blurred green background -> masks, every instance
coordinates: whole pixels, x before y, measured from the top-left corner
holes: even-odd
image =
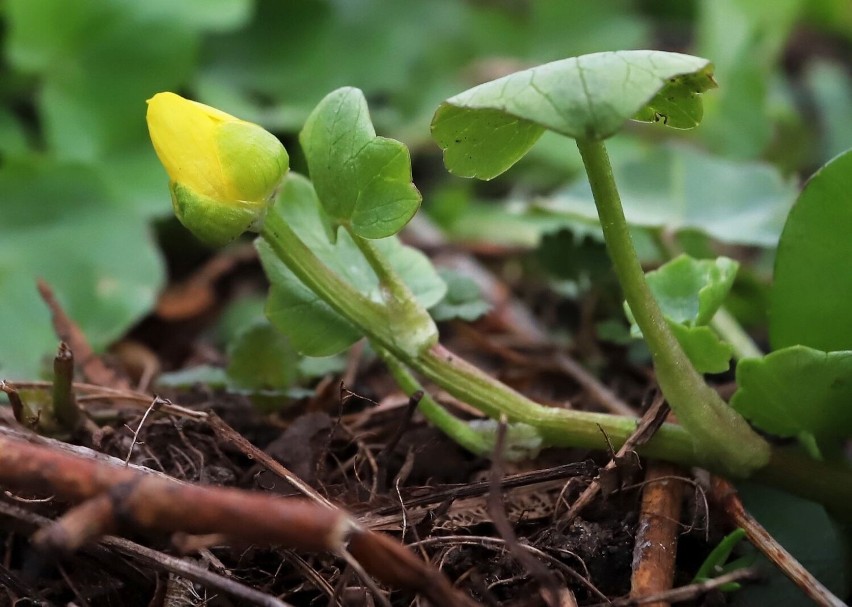
[[[56,344],[47,309],[36,296],[35,278],[44,277],[96,347],[102,350],[150,311],[167,278],[160,241],[192,238],[171,226],[166,178],[147,141],[144,100],[159,90],[173,90],[261,124],[283,138],[298,169],[302,168],[294,137],[313,106],[336,86],[351,85],[364,89],[379,133],[408,143],[415,158],[415,179],[425,195],[425,205],[451,234],[464,238],[471,226],[490,226],[506,240],[535,247],[552,222],[525,209],[521,215],[505,215],[511,209],[570,184],[578,175],[578,160],[570,142],[546,136],[533,154],[509,173],[497,188],[478,187],[445,175],[428,129],[432,112],[443,98],[478,83],[530,65],[585,53],[619,49],[654,48],[699,54],[715,61],[720,89],[707,96],[706,120],[696,132],[665,134],[733,162],[764,160],[783,215],[793,178],[806,175],[852,142],[852,89],[849,72],[852,43],[852,4],[847,0],[743,0],[672,1],[502,0],[431,0],[422,3],[391,0],[7,0],[0,5],[2,52],[0,79],[0,378],[35,379]],[[633,129],[613,143],[615,158],[661,167],[644,144],[664,131]],[[499,199],[489,208],[476,202],[482,198]]]

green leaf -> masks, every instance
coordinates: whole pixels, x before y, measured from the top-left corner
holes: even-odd
[[[777,131],[769,101],[773,80],[782,77],[780,62],[791,31],[802,6],[809,3],[802,0],[779,0],[773,3],[773,10],[767,11],[761,3],[750,0],[715,0],[700,3],[696,31],[696,48],[698,53],[713,58],[716,69],[716,79],[721,84],[719,93],[708,100],[705,109],[705,118],[699,136],[710,144],[711,149],[728,157],[747,158],[758,158]]]
[[[698,260],[686,255],[681,255],[645,275],[650,288],[664,313],[670,320],[690,326],[698,326],[707,325],[724,301],[733,284],[739,266],[738,262],[726,257]]]
[[[444,160],[449,170],[462,176],[490,179],[505,171],[524,155],[545,129],[574,138],[604,139],[614,134],[631,118],[669,122],[679,128],[693,128],[700,119],[698,94],[714,86],[711,64],[706,59],[658,51],[619,51],[586,55],[554,62],[519,72],[481,85],[448,99],[438,109],[432,122],[433,136],[445,153]]]
[[[229,362],[226,373],[236,386],[255,391],[272,390],[283,391],[295,384],[298,377],[299,355],[285,336],[264,320],[251,325],[238,334],[229,345],[228,352]]]
[[[307,160],[311,178],[325,212],[333,222],[333,226],[345,225],[360,237],[376,239],[392,236],[402,229],[419,208],[421,197],[411,180],[411,162],[407,147],[398,141],[377,136],[370,120],[366,99],[360,90],[348,87],[336,90],[325,97],[310,115],[299,138]]]
[[[270,321],[290,339],[298,351],[308,356],[327,356],[341,351],[359,339],[361,334],[308,289],[277,257],[269,246],[259,238],[256,243],[263,265],[272,285],[266,309]],[[270,212],[279,213],[312,251],[331,269],[377,303],[383,302],[377,278],[348,233],[341,230],[335,243],[329,242],[316,194],[310,182],[304,177],[290,173],[285,181],[280,197]],[[410,288],[419,302],[427,308],[439,302],[446,292],[446,287],[424,254],[401,244],[397,238],[391,237],[374,242],[376,246]]]
[[[770,307],[770,341],[774,350],[799,344],[828,352],[852,349],[852,274],[849,270],[849,261],[852,257],[852,149],[834,159],[812,176],[801,193],[786,222],[778,248]]]
[[[805,81],[818,111],[821,140],[821,157],[826,162],[847,149],[852,141],[852,120],[850,120],[850,108],[852,108],[852,78],[843,65],[838,62],[829,62],[825,60],[816,59],[808,64],[805,74]]]
[[[699,373],[722,373],[728,370],[730,365],[730,360],[733,355],[733,346],[721,340],[713,330],[705,326],[691,327],[668,320],[671,329],[692,364]]]
[[[156,385],[164,387],[188,389],[199,384],[209,389],[222,389],[227,387],[229,379],[225,369],[220,368],[207,365],[200,365],[158,375],[156,381]]]
[[[732,162],[683,145],[649,149],[643,156],[620,162],[614,153],[613,164],[627,221],[632,225],[676,231],[691,229],[701,231],[722,242],[773,247],[778,241],[785,218],[796,194],[796,186],[782,177],[778,170],[768,164]],[[597,220],[597,213],[587,180],[581,180],[566,189],[541,202],[540,206],[552,211]]]
[[[802,438],[807,441],[810,435],[820,440],[852,436],[852,351],[824,352],[804,346],[792,346],[771,353],[760,359],[744,359],[737,366],[736,374],[738,389],[731,401],[732,406],[755,425],[764,431],[781,436]]]
[[[738,528],[723,538],[721,542],[715,547],[703,562],[691,583],[699,583],[707,581],[726,572],[726,563],[732,551],[741,541],[746,535],[744,529]],[[739,589],[742,585],[734,583],[720,588],[724,591],[730,591]]]
[[[730,345],[721,341],[717,335],[706,326],[724,301],[731,288],[739,266],[737,262],[725,257],[720,257],[714,260],[697,260],[685,255],[681,255],[646,275],[648,284],[675,335],[693,364],[699,372],[717,373],[727,371],[733,350]],[[642,335],[626,303],[624,308],[631,323],[631,334],[637,337]]]
[[[37,377],[43,360],[55,353],[57,340],[52,327],[49,311],[38,295],[35,287],[38,277],[46,280],[69,315],[80,327],[95,349],[101,351],[150,310],[163,279],[161,260],[143,217],[116,204],[95,172],[83,166],[44,162],[7,162],[0,171],[0,199],[3,205],[3,219],[0,223],[0,290],[3,294],[3,303],[0,307],[0,323],[4,328],[4,339],[0,341],[0,375],[8,378],[31,379]]]
[[[457,318],[470,322],[474,321],[490,311],[492,305],[483,299],[481,291],[474,281],[454,270],[442,269],[438,273],[447,286],[447,291],[443,299],[428,311],[436,321],[445,321]]]
[[[61,158],[90,161],[108,157],[109,153],[140,141],[146,137],[143,101],[156,91],[176,88],[189,76],[198,49],[199,35],[194,25],[175,17],[176,7],[182,4],[166,0],[153,0],[139,3],[92,0],[82,0],[69,3],[58,0],[10,0],[9,5],[9,26],[8,55],[13,65],[22,71],[36,74],[40,78],[38,103],[43,131],[50,148]]]

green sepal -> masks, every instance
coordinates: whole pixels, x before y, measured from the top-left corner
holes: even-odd
[[[225,203],[197,193],[189,188],[173,182],[170,186],[174,211],[181,223],[201,241],[211,246],[218,247],[224,246],[238,237],[244,232],[261,222],[266,211],[266,205],[245,202]]]

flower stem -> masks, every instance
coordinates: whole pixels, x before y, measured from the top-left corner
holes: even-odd
[[[578,139],[577,144],[588,175],[608,250],[625,297],[649,346],[660,387],[675,414],[693,439],[697,457],[707,465],[711,462],[737,476],[745,476],[769,462],[770,450],[768,444],[748,426],[747,422],[721,399],[704,381],[694,368],[671,331],[647,284],[630,236],[605,146],[602,141]]]

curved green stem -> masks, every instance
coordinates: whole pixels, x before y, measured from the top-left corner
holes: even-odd
[[[605,146],[601,141],[577,139],[577,143],[588,175],[608,250],[625,297],[649,347],[660,387],[675,414],[693,439],[698,458],[705,466],[713,462],[736,476],[745,476],[769,462],[770,450],[768,444],[748,426],[747,422],[724,402],[704,381],[694,368],[668,326],[662,313],[649,288],[633,246]]]
[[[734,359],[739,360],[747,358],[761,358],[764,354],[751,338],[732,314],[723,306],[716,313],[711,321],[710,325],[723,340],[731,344],[734,350]]]
[[[465,422],[457,418],[436,402],[398,359],[385,349],[374,345],[376,351],[390,371],[396,382],[405,393],[409,396],[421,390],[423,395],[418,404],[418,409],[428,421],[464,448],[477,455],[483,456],[493,452],[493,441],[487,440],[483,434],[476,432]]]
[[[602,449],[608,448],[600,430],[606,433],[617,449],[635,429],[636,420],[632,418],[540,406],[437,344],[414,356],[395,345],[383,306],[371,302],[324,265],[276,213],[270,213],[261,233],[279,257],[304,284],[379,346],[383,347],[404,365],[432,380],[450,393],[494,418],[504,414],[511,420],[525,423],[538,428],[546,445]],[[824,504],[841,513],[852,500],[852,471],[847,467],[809,459],[806,455],[773,450],[770,463],[755,473],[754,478]],[[692,438],[682,426],[665,423],[646,446],[639,449],[642,454],[687,466],[699,464],[718,472],[730,471],[718,461],[709,461],[694,450]],[[401,382],[403,389],[410,393],[416,390],[410,383]]]
[[[387,318],[394,340],[398,347],[407,351],[410,355],[415,356],[425,349],[437,342],[438,334],[437,326],[429,313],[417,300],[410,289],[394,270],[373,242],[350,232],[353,240],[375,273],[381,286],[383,300],[386,306]]]

